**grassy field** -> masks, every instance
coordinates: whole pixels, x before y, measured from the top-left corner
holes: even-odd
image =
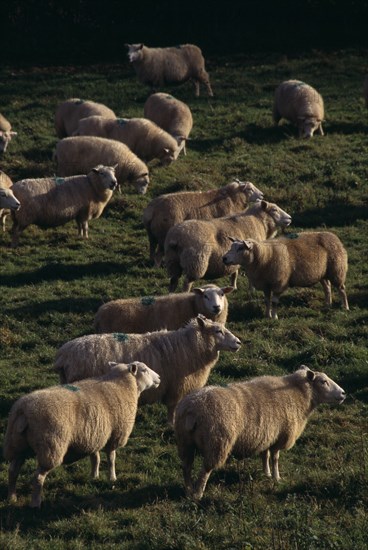
[[[347,290],[351,311],[342,311],[335,292],[333,308],[324,311],[322,288],[290,290],[281,297],[278,321],[265,320],[262,294],[249,295],[246,277],[240,276],[237,291],[230,295],[228,327],[244,342],[239,354],[223,353],[210,378],[210,383],[223,383],[264,374],[284,375],[303,363],[327,373],[349,393],[346,402],[337,408],[324,406],[316,411],[294,449],[280,454],[281,482],[276,485],[263,476],[259,457],[239,461],[231,460],[212,476],[200,505],[185,497],[174,437],[165,422],[166,408],[160,404],[140,408],[131,438],[125,448],[118,451],[116,484],[109,483],[105,461],[99,482],[89,479],[89,459],[53,471],[46,480],[42,511],[32,511],[28,506],[35,461],[28,461],[20,474],[17,505],[7,505],[7,463],[0,461],[0,545],[1,549],[121,548],[142,550],[267,549],[366,549],[368,544],[368,266],[367,261],[368,207],[368,114],[362,98],[362,82],[368,67],[366,52],[346,51],[328,55],[320,52],[292,58],[276,55],[209,59],[208,64],[215,97],[195,99],[190,84],[167,90],[190,105],[195,122],[187,155],[165,169],[151,162],[151,185],[146,196],[137,196],[130,188],[115,196],[100,219],[91,222],[88,242],[79,241],[74,223],[46,231],[33,226],[25,230],[17,250],[9,249],[10,231],[0,236],[0,423],[1,443],[10,407],[16,398],[35,389],[59,383],[52,369],[56,349],[69,339],[92,332],[93,316],[101,303],[120,297],[165,294],[169,280],[164,269],[154,269],[148,261],[148,240],[141,222],[142,209],[152,198],[164,192],[213,188],[237,178],[253,181],[265,194],[265,198],[279,204],[293,216],[293,231],[328,228],[339,236],[350,254]],[[53,122],[56,104],[71,96],[104,102],[120,116],[142,116],[148,90],[140,85],[125,60],[118,66],[4,68],[0,69],[0,108],[18,133],[0,161],[0,168],[14,179],[54,175],[52,153],[56,140]],[[278,82],[295,77],[315,86],[324,96],[326,113],[325,136],[302,142],[296,138],[296,129],[286,123],[275,129],[271,119],[273,93]]]

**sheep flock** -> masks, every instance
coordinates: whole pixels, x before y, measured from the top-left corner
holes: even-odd
[[[252,352],[252,333],[246,331],[250,316],[266,330],[282,330],[292,288],[310,288],[320,283],[324,292],[324,309],[312,306],[315,315],[349,315],[349,249],[329,227],[293,230],[294,216],[284,196],[273,197],[270,182],[248,181],[248,174],[239,174],[235,160],[231,178],[221,175],[222,183],[204,182],[193,172],[190,190],[175,176],[166,193],[158,193],[161,174],[182,173],[184,183],[190,160],[197,155],[205,170],[206,159],[197,153],[203,129],[196,125],[196,101],[207,105],[209,121],[217,98],[216,83],[210,81],[202,51],[197,45],[187,44],[166,48],[152,48],[139,43],[127,45],[130,77],[139,90],[140,116],[122,96],[121,106],[105,104],[100,98],[61,97],[50,115],[55,124],[55,147],[49,152],[54,164],[53,173],[15,177],[17,166],[0,174],[0,207],[2,254],[8,256],[26,253],[27,247],[18,237],[31,224],[35,240],[42,229],[58,232],[62,226],[74,220],[78,230],[77,246],[70,237],[58,244],[60,248],[88,247],[99,230],[99,218],[120,213],[115,232],[106,234],[105,247],[108,252],[110,239],[131,240],[123,219],[134,200],[141,210],[140,223],[136,228],[145,265],[158,277],[147,278],[146,288],[129,289],[119,284],[113,297],[105,294],[100,282],[100,299],[91,316],[89,332],[68,340],[61,333],[48,374],[55,377],[55,386],[42,384],[10,405],[3,449],[8,466],[8,502],[17,501],[16,484],[23,463],[31,456],[37,459],[30,506],[40,508],[45,477],[56,467],[90,456],[93,478],[99,477],[100,451],[106,452],[110,482],[116,482],[115,463],[116,451],[127,444],[141,406],[148,415],[153,403],[166,405],[167,418],[162,425],[176,444],[187,498],[201,500],[212,472],[223,466],[232,454],[239,458],[260,455],[265,476],[280,481],[279,451],[290,449],[303,432],[314,409],[321,404],[341,405],[347,394],[328,374],[328,363],[314,370],[300,363],[279,365],[282,376],[270,376],[266,364],[260,375],[229,381],[235,368]],[[318,144],[329,135],[328,124],[321,128],[328,115],[321,92],[301,80],[292,78],[277,83],[269,97],[270,130],[283,140],[285,126],[296,148],[312,146],[318,154]],[[23,127],[19,124],[15,133],[4,114],[0,114],[0,158],[11,159],[13,147],[21,147]],[[188,93],[186,102],[171,96],[171,86],[182,86],[184,97],[188,81],[194,85],[195,97]],[[213,385],[211,378],[219,362],[228,385]],[[343,312],[332,307],[331,286],[338,290]],[[368,77],[362,76],[363,98],[368,107]],[[193,479],[195,455],[202,457],[199,475]],[[243,323],[245,338],[233,331],[233,323]],[[124,265],[125,272],[143,267],[137,259],[137,266]],[[246,301],[239,299],[239,287],[245,288]],[[266,318],[258,304],[264,295]],[[89,234],[88,222],[92,220],[95,233]],[[202,85],[208,96],[198,98]],[[7,228],[6,217],[11,217],[13,227]],[[176,290],[183,275],[182,289]]]

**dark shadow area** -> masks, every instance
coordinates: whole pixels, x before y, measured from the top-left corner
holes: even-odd
[[[368,134],[368,125],[363,123],[347,122],[340,122],[336,123],[330,123],[324,127],[326,134],[342,134],[349,135],[357,133],[364,134]]]
[[[13,315],[21,320],[29,314],[29,315],[38,317],[45,313],[55,312],[64,313],[87,313],[97,311],[98,307],[103,303],[101,299],[93,298],[64,298],[66,299],[54,300],[49,300],[41,302],[33,303],[27,306],[22,306],[11,310],[12,314]],[[6,314],[6,309],[2,312]]]
[[[322,207],[317,207],[301,212],[296,213],[293,216],[293,224],[296,226],[310,228],[323,226],[330,227],[342,227],[354,224],[358,220],[364,220],[368,219],[368,209],[366,205],[359,206],[347,205],[342,199],[335,199],[329,202],[328,206]]]

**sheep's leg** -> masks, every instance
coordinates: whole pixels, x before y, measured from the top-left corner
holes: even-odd
[[[12,460],[9,466],[8,473],[8,498],[9,502],[16,502],[17,498],[16,493],[16,485],[17,479],[19,475],[20,470],[25,460],[25,457],[17,457],[16,459]]]
[[[198,80],[194,80],[195,96],[198,97],[200,96],[200,85]]]
[[[192,497],[197,500],[200,500],[203,496],[208,480],[212,471],[212,469],[207,470],[204,465],[201,469],[200,473],[192,493]]]
[[[207,81],[203,84],[205,84],[207,91],[209,97],[213,97],[214,95],[209,81]]]
[[[346,292],[344,283],[338,287],[338,290],[342,304],[343,307],[347,310],[349,310],[349,306]]]
[[[190,292],[194,281],[188,280],[190,279],[186,276],[184,280],[183,287],[183,292]]]
[[[18,247],[19,243],[19,237],[24,228],[20,228],[20,226],[16,223],[14,223],[12,229],[12,236],[11,247],[14,248]]]
[[[176,289],[178,285],[178,283],[180,276],[174,276],[170,278],[169,291],[170,292],[174,292]]]
[[[279,300],[279,295],[272,295],[272,292],[271,294],[271,300],[272,314],[272,318],[276,320],[278,319],[278,315],[277,311]]]
[[[88,237],[88,221],[83,221],[82,223],[82,227],[83,237],[87,239],[88,239],[89,235]]]
[[[238,274],[238,270],[235,271],[235,272],[231,274],[230,279],[230,281],[231,287],[232,285],[235,291],[237,288],[237,282]]]
[[[321,282],[324,292],[325,296],[325,303],[327,307],[330,307],[332,303],[331,283],[330,282],[328,279],[322,279]]]
[[[91,469],[91,475],[94,479],[98,479],[99,477],[100,458],[100,454],[97,450],[97,452],[90,455]]]
[[[275,449],[271,450],[272,472],[272,476],[275,481],[279,481],[281,478],[280,479],[279,468],[279,459],[280,451],[278,450],[273,450]]]
[[[116,481],[117,477],[116,476],[115,466],[116,456],[116,450],[106,451],[108,465],[109,471],[109,477],[110,481]]]
[[[6,230],[6,218],[7,214],[5,213],[6,214],[1,214],[0,219],[1,217],[2,228],[4,233]]]
[[[279,122],[281,120],[281,116],[276,107],[275,105],[273,108],[273,120],[276,126]]]
[[[77,223],[78,233],[78,237],[82,238],[82,226],[81,222],[77,220],[76,223]]]
[[[164,255],[164,252],[159,246],[158,249],[156,253],[154,255],[153,259],[155,267],[159,268],[162,264]]]
[[[261,453],[261,455],[263,467],[264,474],[268,477],[271,477],[270,460],[270,452],[268,448],[267,450]]]
[[[272,292],[269,290],[265,291],[264,290],[264,294],[266,309],[266,317],[271,319],[272,317],[272,311],[271,300]]]
[[[187,496],[191,496],[193,492],[193,488],[192,471],[194,460],[195,454],[195,450],[194,446],[190,446],[185,448],[185,455],[182,460],[182,469],[184,480],[185,491]]]
[[[324,136],[324,132],[322,127],[322,123],[320,123],[318,130],[321,136]]]
[[[175,404],[167,404],[167,420],[169,425],[173,427],[174,423],[175,414],[175,410],[177,403],[173,403]]]
[[[33,483],[33,490],[31,502],[30,506],[34,508],[41,508],[41,499],[42,491],[45,479],[50,470],[50,469],[39,466],[36,471]]]

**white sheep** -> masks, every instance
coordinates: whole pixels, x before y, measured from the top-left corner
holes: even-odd
[[[5,153],[6,150],[9,142],[11,141],[12,137],[17,135],[17,132],[12,131],[12,128],[10,123],[0,112],[0,153]]]
[[[368,75],[366,75],[364,80],[363,87],[363,95],[365,103],[365,105],[368,109]]]
[[[137,360],[146,362],[156,372],[160,375],[161,381],[159,389],[147,391],[140,400],[140,404],[161,402],[166,405],[168,412],[168,422],[172,424],[175,407],[182,397],[194,389],[200,388],[206,384],[211,370],[219,359],[219,350],[236,351],[240,348],[240,340],[221,324],[207,319],[199,314],[182,328],[172,331],[165,330],[142,334],[113,333],[109,334],[95,334],[79,337],[64,344],[56,353],[54,368],[63,383],[97,375],[105,372],[109,361],[126,361]]]
[[[57,177],[21,180],[15,183],[12,188],[15,195],[21,202],[22,208],[16,212],[12,212],[13,223],[12,247],[18,246],[19,236],[24,229],[32,224],[45,228],[55,227],[66,223],[72,220],[76,220],[79,237],[88,238],[88,221],[100,217],[106,205],[111,198],[117,185],[115,174],[115,167],[99,165],[91,170],[87,175],[75,176],[64,178]]]
[[[322,123],[324,119],[324,105],[322,96],[311,86],[299,80],[288,80],[280,84],[277,88],[275,92],[273,111],[273,119],[276,125],[283,118],[287,119],[298,127],[299,137],[306,138],[311,138],[316,130],[323,136],[324,134],[322,127]]]
[[[148,235],[150,247],[150,259],[156,266],[160,266],[164,253],[164,246],[166,235],[171,227],[185,220],[194,219],[208,219],[221,217],[241,212],[249,203],[263,198],[263,194],[252,182],[242,182],[237,179],[223,187],[204,191],[186,191],[161,195],[153,199],[143,211],[143,222]]]
[[[246,381],[229,384],[225,387],[207,386],[188,395],[180,402],[176,410],[175,421],[175,433],[184,476],[184,481],[187,495],[197,499],[202,498],[208,479],[212,471],[224,465],[230,454],[240,458],[261,454],[265,475],[271,477],[270,458],[272,467],[272,476],[276,482],[280,479],[278,462],[280,450],[290,449],[302,433],[313,410],[321,403],[338,404],[343,402],[346,396],[345,391],[325,374],[320,372],[315,372],[302,365],[296,372],[282,377],[270,376],[262,376]],[[192,472],[194,457],[197,451],[203,458],[202,466],[197,481],[193,485]]]
[[[20,203],[13,193],[11,189],[13,183],[9,176],[7,176],[4,172],[0,170],[0,220],[4,233],[6,229],[6,217],[12,209],[16,210],[20,208]]]
[[[288,287],[308,287],[320,282],[324,290],[326,306],[330,306],[332,302],[331,289],[331,284],[337,288],[344,308],[349,309],[345,286],[346,275],[348,267],[347,253],[342,243],[336,235],[330,232],[323,231],[321,232],[306,232],[261,242],[251,239],[241,241],[235,240],[230,249],[223,257],[225,265],[240,265],[245,272],[251,285],[255,288],[264,292],[267,317],[277,319],[277,308],[280,296]]]
[[[159,159],[163,166],[168,165],[177,159],[180,152],[180,148],[177,142],[172,136],[149,119],[141,118],[109,118],[98,116],[92,116],[80,120],[75,135],[92,136],[97,136],[115,140],[123,143],[128,146],[130,150],[142,160],[148,162],[154,159]]]
[[[193,126],[193,119],[191,111],[188,105],[169,94],[159,92],[150,95],[146,101],[144,107],[144,116],[151,120],[175,138],[180,147],[186,155],[186,144]]]
[[[4,443],[4,458],[10,462],[8,473],[8,499],[13,502],[17,500],[16,493],[16,482],[21,468],[26,458],[35,454],[37,461],[37,467],[34,478],[31,507],[40,507],[43,484],[48,473],[58,465],[71,463],[87,456],[91,457],[92,474],[95,479],[99,476],[99,451],[105,449],[108,461],[110,482],[116,480],[115,465],[116,449],[125,446],[134,426],[137,410],[138,396],[145,390],[159,385],[160,381],[158,374],[139,361],[128,365],[113,363],[109,366],[109,371],[102,377],[79,381],[74,385],[55,386],[33,392],[18,399],[11,408]]]
[[[77,129],[79,120],[83,118],[95,115],[98,115],[110,118],[115,118],[115,112],[103,104],[88,100],[84,100],[77,98],[71,98],[58,105],[55,116],[55,125],[56,133],[59,138],[63,138],[68,136],[72,136]]]
[[[213,96],[208,73],[205,71],[205,62],[200,48],[195,45],[189,44],[179,45],[174,47],[158,48],[150,48],[141,43],[139,44],[126,44],[128,50],[128,57],[136,72],[138,79],[144,84],[148,85],[153,89],[161,88],[166,85],[173,84],[180,84],[190,80],[194,82],[196,96],[200,96],[200,83],[206,87],[209,96]]]
[[[238,266],[225,265],[222,258],[228,249],[229,237],[234,235],[238,240],[250,237],[261,240],[274,237],[279,227],[287,227],[291,222],[291,216],[275,204],[264,201],[257,201],[242,213],[230,216],[208,220],[188,220],[176,225],[170,229],[165,240],[165,263],[170,280],[169,291],[173,292],[177,287],[180,277],[184,273],[183,291],[188,291],[196,280],[203,278],[208,279],[215,279],[227,275],[231,275],[231,286],[236,287],[238,271]]]
[[[114,300],[106,303],[99,308],[94,319],[94,329],[99,333],[123,332],[128,333],[142,333],[161,330],[161,329],[176,330],[192,318],[196,317],[200,313],[214,321],[225,324],[227,319],[228,307],[227,294],[233,291],[233,287],[226,287],[220,288],[215,285],[207,285],[201,288],[193,288],[192,292],[186,293],[171,294],[162,296],[145,296],[141,298],[129,298]]]
[[[83,173],[88,173],[96,164],[101,164],[111,166],[115,166],[115,173],[119,186],[126,182],[131,183],[139,194],[145,194],[147,190],[149,182],[148,168],[144,162],[140,159],[124,144],[117,141],[99,137],[91,136],[73,136],[62,139],[57,143],[55,153],[55,159],[57,163],[57,172],[59,176],[70,176]]]

